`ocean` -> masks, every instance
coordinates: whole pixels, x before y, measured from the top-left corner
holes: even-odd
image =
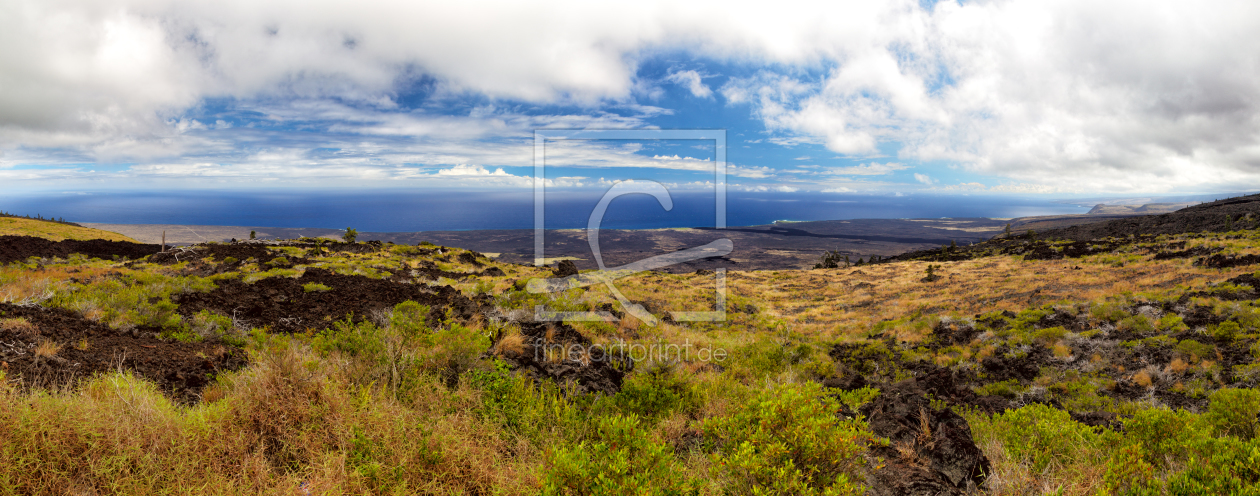
[[[0,210],[20,215],[38,215],[80,222],[138,224],[165,224],[340,228],[352,227],[363,232],[406,232],[447,230],[530,229],[534,227],[533,192],[397,190],[292,190],[233,192],[219,191],[113,191],[49,193],[0,193]],[[737,192],[728,192],[727,226],[765,225],[776,221],[795,221],[879,218],[1005,217],[1086,213],[1088,208],[1034,196],[890,195],[864,195],[823,193]],[[601,227],[606,228],[633,229],[684,227],[713,227],[716,209],[713,193],[673,193],[674,208],[666,213],[653,197],[642,195],[622,196],[611,203]],[[546,198],[546,227],[550,229],[586,228],[590,214],[603,192],[560,191],[548,191]]]

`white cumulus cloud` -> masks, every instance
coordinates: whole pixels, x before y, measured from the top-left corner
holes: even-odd
[[[676,83],[688,89],[692,95],[701,98],[712,98],[713,93],[712,89],[703,83],[701,75],[696,70],[687,70],[670,73],[666,78],[667,81]]]

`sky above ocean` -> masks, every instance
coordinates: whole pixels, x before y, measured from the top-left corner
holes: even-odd
[[[190,191],[225,197],[252,191],[262,203],[274,192],[397,190],[529,192],[536,162],[535,131],[563,129],[724,129],[729,192],[828,194],[837,202],[888,195],[1036,196],[1188,194],[1252,189],[1260,183],[1260,36],[1260,4],[1254,2],[1150,0],[1045,2],[1036,0],[962,1],[919,0],[750,3],[712,2],[495,2],[228,0],[200,4],[167,0],[10,0],[0,5],[0,43],[13,48],[0,57],[0,197],[31,192]],[[719,150],[711,140],[558,140],[546,144],[547,185],[582,196],[631,178],[660,181],[679,193],[711,190]]]

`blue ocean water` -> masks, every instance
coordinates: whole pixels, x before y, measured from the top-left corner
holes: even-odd
[[[0,210],[21,215],[40,215],[80,222],[343,228],[350,226],[362,231],[385,232],[492,229],[532,229],[534,225],[533,192],[394,190],[320,191],[168,191],[40,193],[0,193]],[[1045,197],[1018,196],[858,195],[819,193],[757,193],[729,192],[726,209],[728,226],[764,225],[779,220],[829,220],[867,218],[1016,217],[1038,215],[1085,213],[1089,209],[1069,204],[1058,204]],[[713,193],[673,193],[674,208],[667,212],[649,195],[622,196],[612,202],[602,223],[603,228],[635,229],[677,227],[713,227],[715,220],[715,199]],[[551,229],[584,228],[602,192],[549,191],[546,196],[546,226]]]

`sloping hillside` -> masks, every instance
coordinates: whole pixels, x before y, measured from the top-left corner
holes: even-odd
[[[0,236],[30,236],[44,238],[52,241],[75,240],[89,240],[100,239],[110,241],[117,241],[136,242],[135,240],[126,236],[113,232],[82,227],[73,224],[53,222],[19,217],[10,217],[0,216]]]
[[[1169,213],[1125,218],[1105,222],[1080,225],[1044,232],[1044,236],[1051,239],[1068,239],[1076,241],[1084,241],[1100,238],[1136,235],[1159,235],[1209,231],[1214,232],[1256,228],[1260,223],[1260,195],[1249,195],[1195,205]]]
[[[159,493],[214,486],[226,493],[655,494],[1243,494],[1260,489],[1260,292],[1260,230],[1232,213],[1233,231],[1200,232],[1219,210],[1137,221],[1156,230],[1193,228],[1188,233],[1052,240],[1035,233],[925,252],[901,260],[830,269],[728,272],[720,300],[715,271],[638,273],[611,281],[549,293],[531,293],[529,280],[573,274],[573,264],[547,268],[513,265],[454,247],[313,239],[205,244],[154,253],[153,245],[118,244],[95,259],[61,252],[71,246],[30,238],[1,238],[20,251],[0,271],[0,480],[17,493]],[[722,310],[717,320],[688,321],[679,313]]]

